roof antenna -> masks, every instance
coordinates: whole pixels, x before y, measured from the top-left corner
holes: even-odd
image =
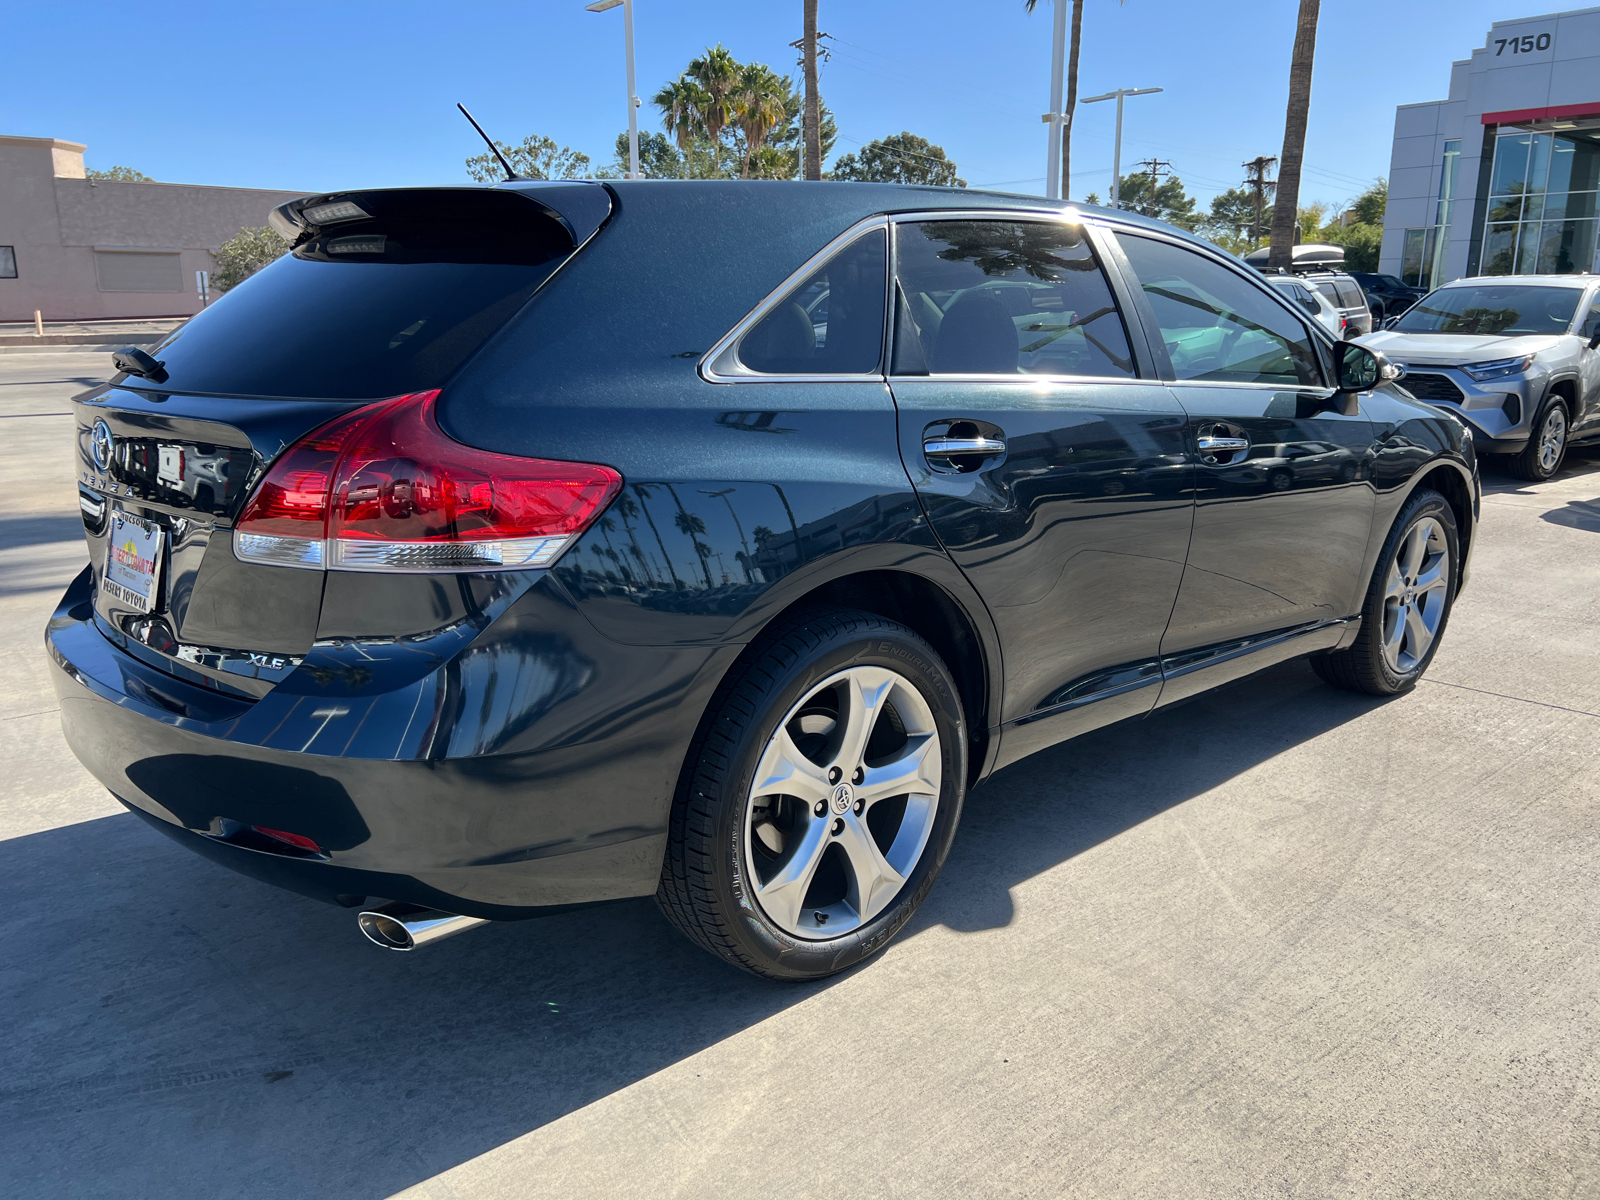
[[[513,170],[502,153],[464,106],[458,101],[457,107],[483,139],[505,171],[508,181],[514,181],[520,178]]]

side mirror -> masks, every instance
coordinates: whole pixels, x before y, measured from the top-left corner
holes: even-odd
[[[1591,351],[1600,348],[1600,327],[1596,331],[1589,340],[1588,347]]]
[[[1382,382],[1386,382],[1400,377],[1400,371],[1389,363],[1384,356],[1364,346],[1351,342],[1344,342],[1336,349],[1338,384],[1336,391],[1340,393],[1352,393],[1369,391]]]

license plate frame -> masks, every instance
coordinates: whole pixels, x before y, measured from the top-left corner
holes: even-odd
[[[109,515],[106,554],[100,582],[108,597],[124,607],[143,613],[150,613],[158,607],[160,574],[166,547],[166,530],[155,522],[113,507]]]

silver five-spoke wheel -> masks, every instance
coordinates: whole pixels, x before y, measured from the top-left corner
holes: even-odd
[[[896,671],[876,666],[857,666],[826,678],[787,713],[760,756],[746,806],[744,852],[756,900],[769,920],[793,936],[810,940],[831,939],[870,922],[893,902],[918,864],[934,825],[942,779],[940,740],[932,711],[918,689]]]
[[[1553,404],[1547,414],[1539,435],[1538,455],[1541,472],[1547,476],[1554,473],[1561,460],[1567,437],[1567,416],[1564,408],[1558,404]]]
[[[1383,614],[1383,655],[1390,669],[1399,675],[1409,675],[1423,662],[1437,635],[1446,612],[1450,578],[1449,544],[1443,526],[1434,517],[1424,517],[1409,529],[1398,544],[1388,572]]]

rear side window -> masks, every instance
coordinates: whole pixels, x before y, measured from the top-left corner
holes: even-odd
[[[169,373],[162,389],[272,397],[372,399],[439,387],[529,299],[533,292],[574,249],[566,227],[541,206],[518,194],[474,189],[418,190],[343,194],[361,216],[307,232],[293,250],[231,290],[183,326],[154,353]]]
[[[1105,278],[1079,226],[1053,222],[981,221],[931,221],[901,224],[897,229],[897,316],[894,373],[903,375],[984,374],[1032,374],[1129,378],[1136,374],[1122,320]]]
[[[797,375],[877,373],[881,364],[885,313],[887,260],[885,231],[876,227],[848,244],[781,300],[741,339],[737,351],[738,362],[748,371],[764,374]]]
[[[1267,383],[1285,386],[1321,384],[1321,374],[1309,335],[1294,316],[1261,292],[1260,288],[1220,264],[1178,245],[1118,232],[1117,237],[1137,276],[1158,324],[1178,380]]]

